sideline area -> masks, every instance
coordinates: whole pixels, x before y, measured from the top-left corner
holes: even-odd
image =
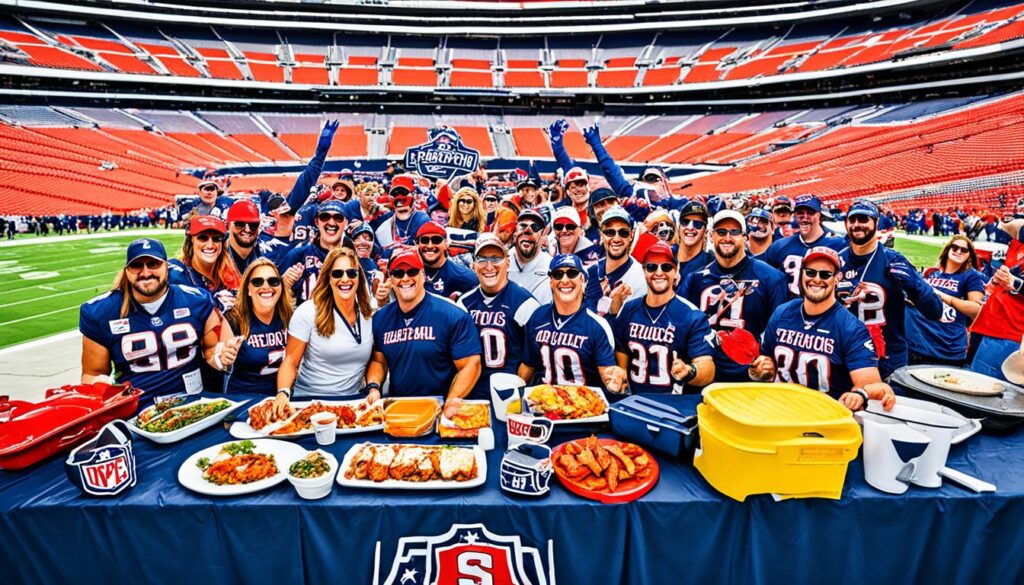
[[[41,400],[46,389],[79,382],[81,375],[81,334],[76,329],[67,332],[0,349],[0,394],[7,395],[14,399],[36,401]]]

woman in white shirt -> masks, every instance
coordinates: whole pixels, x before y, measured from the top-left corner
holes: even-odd
[[[275,399],[275,409],[282,415],[294,391],[296,397],[312,396],[358,398],[364,383],[365,373],[372,349],[373,341],[371,316],[373,311],[366,276],[354,251],[346,247],[338,247],[329,253],[322,264],[319,277],[309,300],[296,309],[289,324],[285,358],[278,372],[278,392]]]

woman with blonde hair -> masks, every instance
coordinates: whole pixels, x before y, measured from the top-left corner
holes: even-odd
[[[354,251],[347,247],[339,247],[332,250],[325,259],[310,299],[296,309],[288,326],[288,336],[284,359],[277,375],[278,392],[275,399],[275,410],[279,415],[284,413],[294,390],[295,396],[358,397],[364,384],[365,373],[373,346],[372,319],[373,310],[367,278]]]
[[[456,192],[449,205],[449,212],[448,227],[469,230],[478,232],[485,229],[487,215],[484,210],[482,201],[476,190],[470,187],[463,187]]]
[[[926,282],[931,285],[943,302],[943,314],[939,321],[929,320],[916,307],[910,306],[906,309],[906,324],[910,364],[938,364],[958,366],[966,366],[968,347],[968,325],[981,312],[984,293],[985,277],[977,270],[978,261],[973,242],[963,234],[953,236],[940,252],[937,266],[925,270],[923,275]]]
[[[187,236],[184,240],[182,249],[178,257],[168,262],[171,284],[187,285],[208,291],[222,311],[228,311],[234,304],[240,281],[240,277],[230,256],[225,241],[226,227],[223,221],[212,216],[197,216],[189,221]]]
[[[224,392],[250,392],[273,395],[277,387],[277,372],[284,358],[287,339],[287,329],[294,310],[294,303],[290,288],[284,286],[279,269],[272,261],[266,258],[257,258],[246,270],[241,279],[240,292],[233,308],[225,315],[232,329],[242,340],[238,353],[233,365],[225,376]]]

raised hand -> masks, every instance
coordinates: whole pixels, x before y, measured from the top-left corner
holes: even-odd
[[[592,145],[597,144],[601,144],[602,141],[598,125],[595,123],[593,126],[583,129],[582,133],[587,143]]]
[[[559,119],[550,125],[548,129],[550,137],[553,142],[560,142],[562,139],[564,134],[569,128],[569,124],[563,119]]]
[[[317,150],[325,149],[329,149],[332,143],[335,134],[340,124],[339,120],[328,120],[321,131],[317,146]]]
[[[296,263],[296,264],[287,269],[282,275],[282,279],[285,285],[290,288],[294,286],[302,275],[304,270],[301,263]]]
[[[224,343],[220,355],[220,364],[226,369],[231,366],[237,357],[241,345],[245,338],[241,336],[237,336]]]

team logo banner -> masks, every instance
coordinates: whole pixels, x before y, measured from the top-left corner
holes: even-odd
[[[419,175],[430,178],[450,180],[456,176],[468,174],[476,170],[479,162],[479,152],[465,146],[457,132],[449,128],[428,130],[429,142],[407,149],[405,156],[405,165],[407,169],[414,170]]]
[[[505,536],[492,533],[482,524],[455,524],[446,533],[435,536],[407,536],[399,540],[389,571],[383,581],[379,581],[382,568],[382,543],[377,541],[373,585],[461,585],[469,583],[502,585],[555,585],[553,558],[553,541],[547,540],[546,556],[536,548],[525,546],[519,536]]]
[[[72,451],[67,458],[65,467],[68,478],[85,493],[94,496],[115,496],[136,485],[136,472],[135,459],[132,451],[131,434],[124,421],[116,420],[104,426],[95,439],[87,442]]]

